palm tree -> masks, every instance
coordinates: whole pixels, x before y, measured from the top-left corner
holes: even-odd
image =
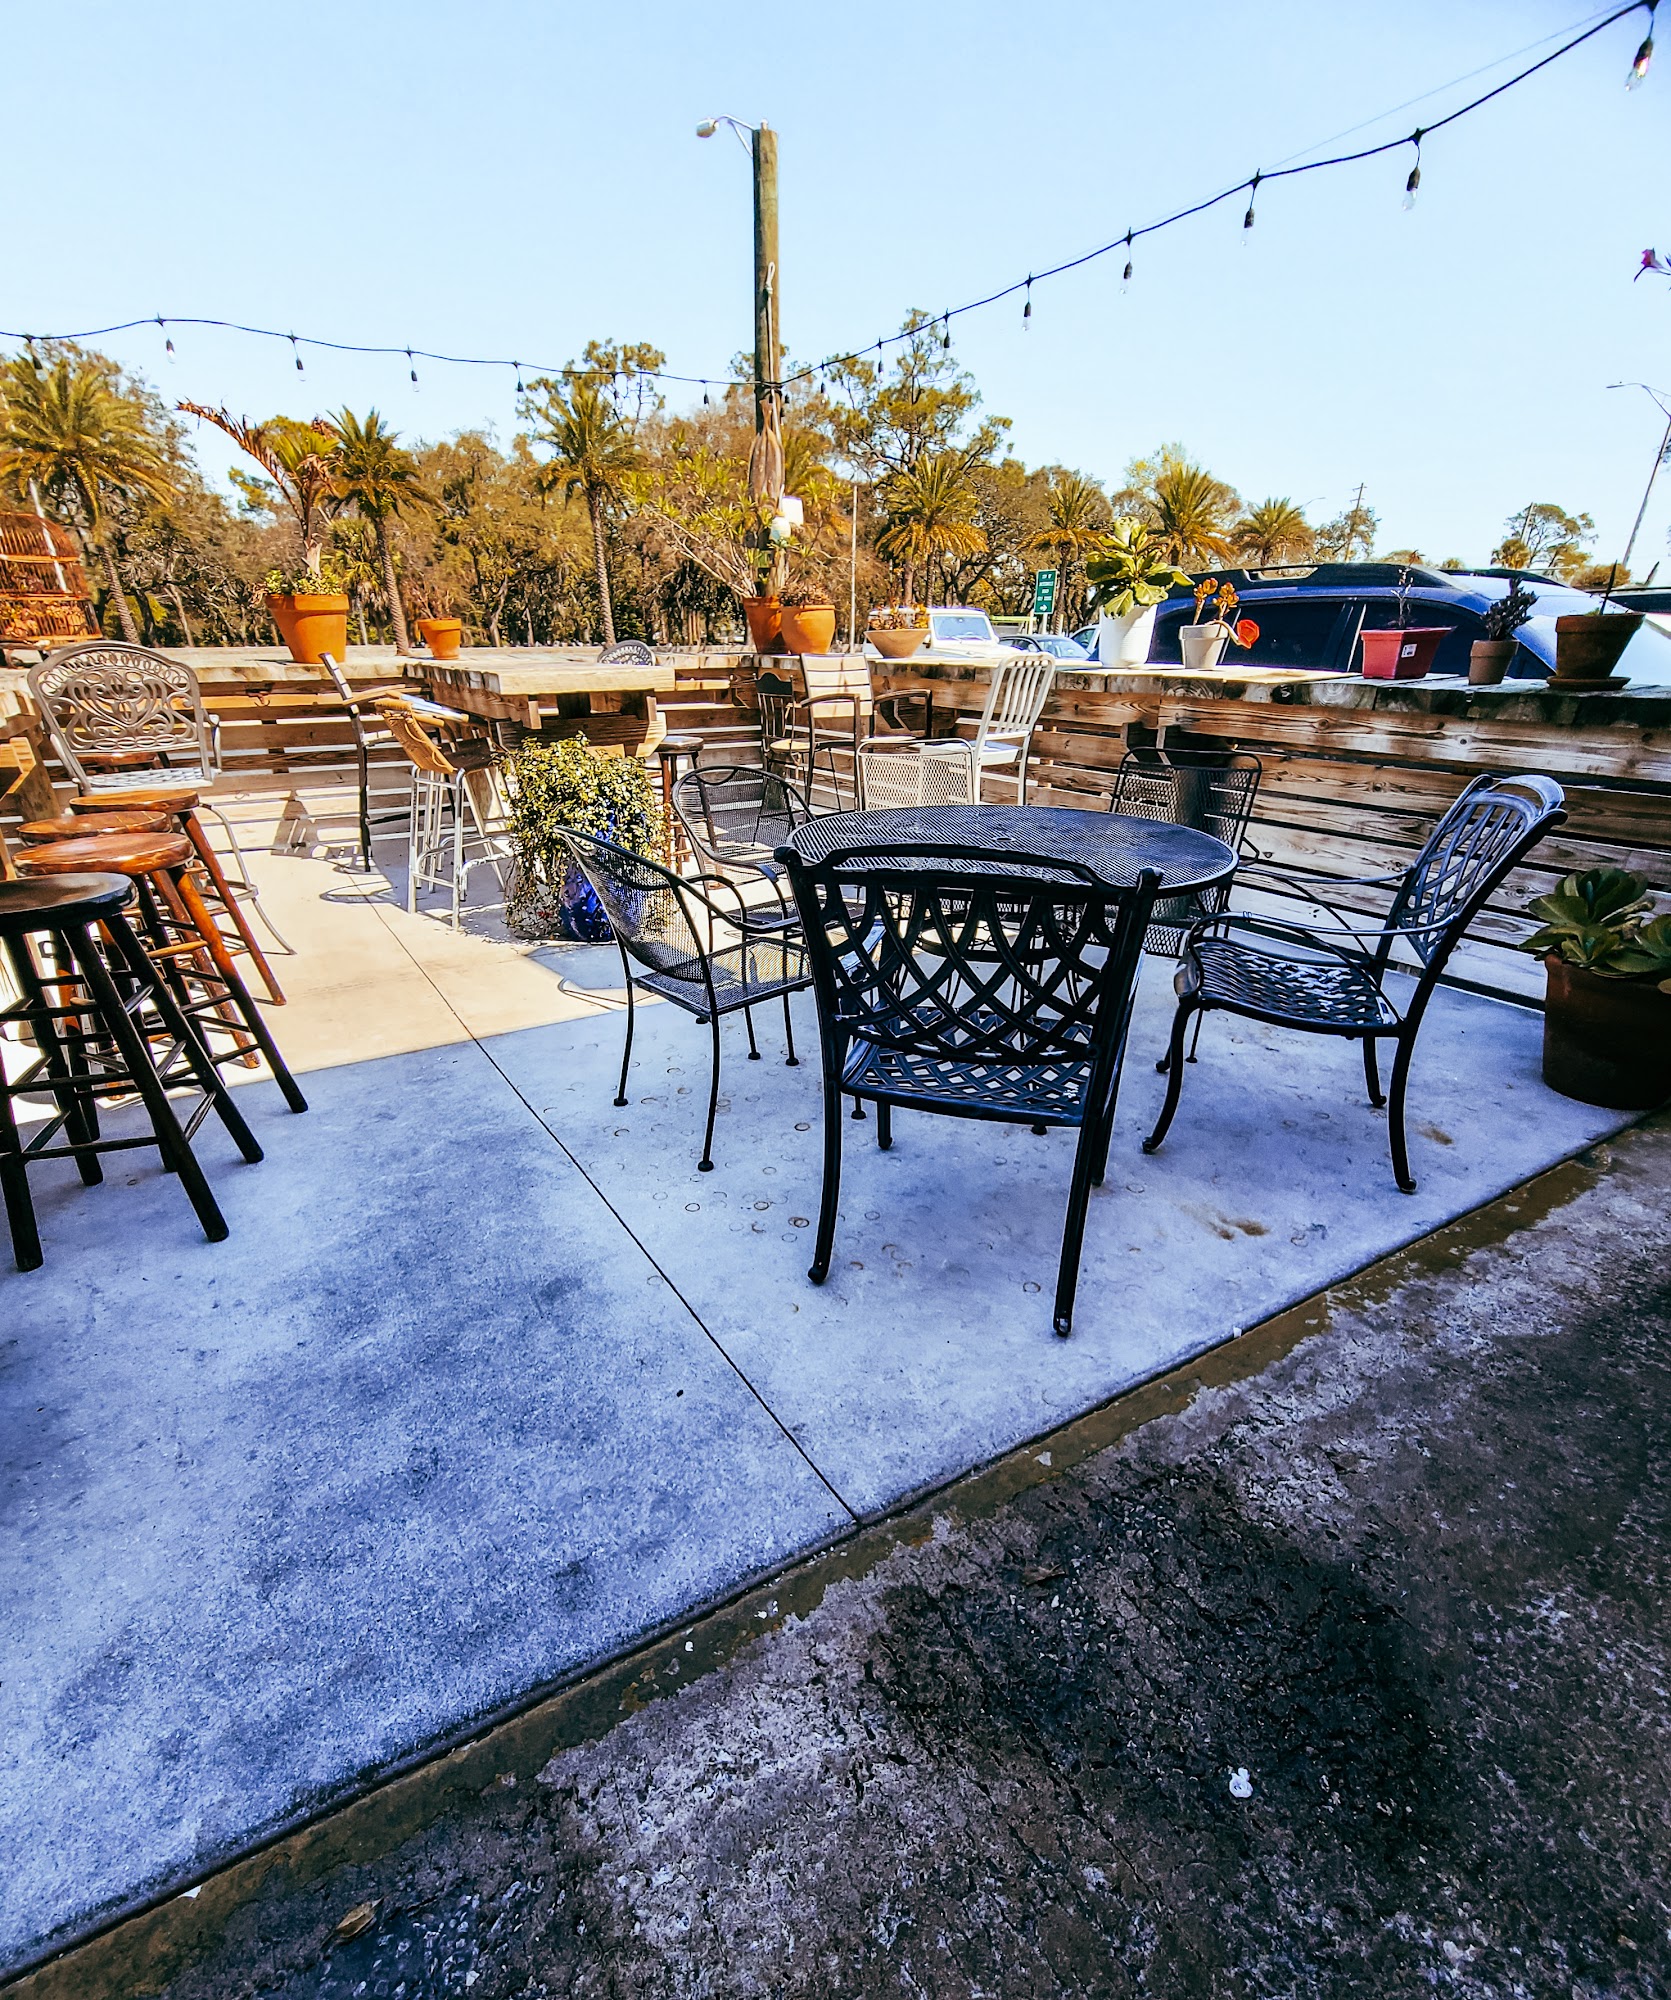
[[[1187,569],[1199,569],[1224,561],[1232,552],[1232,525],[1241,506],[1236,491],[1173,448],[1163,448],[1157,460],[1134,468],[1138,481],[1116,498],[1136,508],[1153,534],[1165,559]]]
[[[964,455],[948,451],[925,456],[915,466],[892,474],[882,490],[887,519],[875,542],[878,555],[903,567],[905,601],[912,602],[917,564],[931,565],[935,555],[973,555],[985,549],[986,537],[974,520],[977,498]],[[932,579],[925,574],[925,593]]]
[[[605,521],[608,511],[622,502],[626,477],[636,468],[639,456],[632,429],[599,379],[579,375],[562,384],[544,377],[534,381],[524,409],[538,420],[534,438],[552,448],[553,457],[538,467],[535,482],[542,495],[561,487],[566,498],[583,495],[591,525],[595,571],[606,645],[615,643],[615,631],[606,554]]]
[[[1235,551],[1257,567],[1304,561],[1313,552],[1314,532],[1302,509],[1286,497],[1267,499],[1252,509],[1236,524],[1233,534]]]
[[[227,435],[270,476],[296,520],[306,568],[319,577],[326,521],[339,503],[335,484],[338,435],[324,418],[305,423],[280,415],[260,424],[232,417],[224,406],[214,410],[182,400],[177,409],[213,424]]]
[[[1066,473],[1051,481],[1047,503],[1049,526],[1026,537],[1022,545],[1028,553],[1054,555],[1060,572],[1056,602],[1056,629],[1060,630],[1076,593],[1074,566],[1100,542],[1110,523],[1110,508],[1100,485],[1075,473]]]
[[[345,407],[331,422],[340,444],[334,460],[336,494],[373,527],[379,552],[385,595],[389,606],[397,654],[410,652],[409,635],[388,532],[390,520],[416,504],[427,504],[414,458],[398,444],[398,434],[387,428],[374,408],[363,421]]]
[[[136,399],[118,394],[108,369],[88,357],[62,357],[46,368],[31,354],[14,358],[0,370],[0,471],[22,487],[34,486],[59,506],[77,510],[87,538],[97,550],[125,639],[138,645],[140,636],[120,578],[106,524],[106,502],[113,497],[164,499],[174,492],[174,477],[163,447],[147,426],[145,409]]]

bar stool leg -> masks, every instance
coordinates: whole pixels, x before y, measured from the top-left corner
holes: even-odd
[[[183,816],[183,829],[192,842],[200,861],[256,969],[273,1004],[285,1005],[285,996],[235,895],[218,857],[196,813],[188,810]],[[234,839],[234,847],[244,879],[248,880],[248,865]],[[263,921],[286,951],[290,948],[261,910]],[[226,825],[225,817],[216,813],[222,824]],[[257,897],[254,906],[261,908]]]
[[[77,1087],[77,1061],[70,1051],[77,1037],[62,1034],[52,1014],[45,983],[30,958],[27,940],[21,937],[7,939],[14,979],[30,1016],[41,1058],[52,1081],[52,1094],[64,1119],[66,1133],[72,1144],[91,1144],[98,1136],[97,1114],[89,1091]],[[102,1166],[95,1154],[76,1154],[76,1163],[84,1186],[103,1182]]]
[[[44,1258],[27,1179],[21,1140],[12,1107],[10,1088],[0,1076],[0,1191],[3,1195],[16,1268],[21,1272],[39,1269]]]
[[[191,922],[203,935],[220,980],[228,990],[228,996],[266,1060],[291,1111],[299,1113],[307,1110],[307,1101],[286,1064],[244,984],[190,874],[183,869],[178,871],[177,890]]]

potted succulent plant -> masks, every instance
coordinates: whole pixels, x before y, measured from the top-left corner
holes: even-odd
[[[1472,685],[1494,685],[1502,682],[1519,644],[1513,634],[1529,619],[1537,596],[1516,578],[1507,594],[1490,604],[1483,615],[1485,637],[1473,642],[1470,653],[1469,680]]]
[[[1583,1102],[1625,1110],[1653,1109],[1671,1097],[1671,914],[1655,915],[1644,878],[1624,870],[1602,867],[1565,877],[1553,893],[1533,899],[1528,909],[1543,925],[1522,948],[1543,957],[1547,974],[1543,1062],[1544,1079],[1555,1091]]]
[[[780,631],[785,651],[792,655],[827,654],[833,644],[836,625],[836,611],[833,603],[817,598],[809,592],[791,591],[780,609]]]
[[[664,858],[665,819],[643,763],[630,756],[606,757],[590,747],[583,733],[557,742],[528,736],[511,755],[506,767],[513,874],[506,901],[506,925],[524,938],[559,938],[588,943],[607,942],[612,937],[608,918],[561,837],[563,826],[606,839],[628,850],[659,861]]]
[[[928,638],[926,613],[913,606],[873,609],[869,614],[866,637],[884,659],[901,660],[912,657]]]
[[[327,651],[340,663],[346,656],[350,601],[345,582],[329,557],[322,557],[316,567],[304,564],[290,570],[274,568],[265,578],[266,602],[282,640],[297,663],[318,665]]]
[[[1189,584],[1189,574],[1173,565],[1141,521],[1128,517],[1118,520],[1085,561],[1085,572],[1098,614],[1097,659],[1104,666],[1135,666],[1147,661],[1157,608],[1173,588]]]
[[[1245,649],[1252,646],[1259,637],[1259,627],[1252,619],[1231,620],[1240,598],[1232,585],[1209,576],[1198,580],[1194,588],[1195,622],[1180,627],[1179,637],[1182,662],[1187,670],[1215,670],[1219,665],[1226,646],[1232,642]],[[1202,615],[1210,600],[1212,609],[1210,618]]]
[[[1389,629],[1367,630],[1361,633],[1362,656],[1361,669],[1364,678],[1395,680],[1423,678],[1428,673],[1440,642],[1451,628],[1443,626],[1414,626],[1409,623],[1409,592],[1412,579],[1409,568],[1400,570],[1395,626]]]

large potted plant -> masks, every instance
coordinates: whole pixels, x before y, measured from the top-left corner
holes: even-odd
[[[1409,623],[1409,594],[1412,578],[1408,567],[1400,571],[1394,628],[1364,631],[1361,635],[1361,673],[1366,678],[1388,680],[1425,678],[1442,639],[1448,635],[1449,626],[1414,626]]]
[[[1485,637],[1473,642],[1470,651],[1469,680],[1472,685],[1494,685],[1502,682],[1519,645],[1514,635],[1529,618],[1537,596],[1516,579],[1508,593],[1490,604],[1483,615]]]
[[[928,638],[926,612],[914,606],[875,608],[869,614],[866,637],[883,658],[896,661],[912,658]]]
[[[1141,521],[1129,517],[1118,520],[1085,561],[1085,573],[1093,592],[1092,603],[1098,614],[1097,658],[1103,666],[1137,666],[1147,661],[1157,609],[1173,588],[1190,584],[1189,574],[1173,565]]]
[[[836,612],[834,604],[818,598],[811,592],[791,591],[780,609],[780,631],[785,651],[792,655],[827,654],[833,645],[836,623]]]
[[[514,875],[506,900],[506,925],[520,937],[604,943],[612,936],[608,918],[560,835],[564,827],[596,836],[653,860],[664,859],[665,819],[644,765],[633,756],[602,756],[581,734],[557,742],[529,736],[513,751],[506,768]]]
[[[1543,925],[1522,947],[1543,957],[1547,973],[1543,1073],[1550,1088],[1580,1101],[1626,1111],[1653,1109],[1671,1098],[1671,914],[1655,916],[1644,878],[1614,867],[1568,875],[1551,894],[1534,899],[1528,907]]]
[[[1643,613],[1611,608],[1605,595],[1598,612],[1562,615],[1556,618],[1556,664],[1550,687],[1576,692],[1611,689],[1625,684],[1626,677],[1614,675],[1613,670],[1643,621]]]
[[[318,665],[327,651],[340,664],[346,657],[350,601],[345,582],[329,557],[321,557],[317,565],[271,570],[265,580],[267,606],[283,642],[297,663]]]

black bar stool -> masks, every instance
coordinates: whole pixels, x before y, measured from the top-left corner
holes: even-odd
[[[101,1153],[156,1145],[166,1168],[177,1175],[210,1241],[226,1239],[228,1228],[189,1142],[212,1105],[247,1161],[260,1161],[263,1151],[235,1104],[195,1027],[142,947],[123,914],[136,892],[124,875],[99,873],[0,883],[0,938],[20,997],[0,1010],[0,1027],[15,1023],[27,1029],[37,1054],[9,1081],[0,1071],[0,1180],[18,1270],[37,1269],[44,1260],[27,1179],[27,1167],[39,1159],[73,1157],[85,1185],[102,1181]],[[143,1101],[152,1128],[148,1136],[109,1138],[99,1131],[99,1101],[136,1095]],[[25,1141],[13,1105],[25,1097],[51,1097],[57,1112]],[[202,1100],[182,1128],[167,1093],[186,1084],[203,1091]],[[33,938],[50,939],[53,958],[43,970],[30,947]]]

